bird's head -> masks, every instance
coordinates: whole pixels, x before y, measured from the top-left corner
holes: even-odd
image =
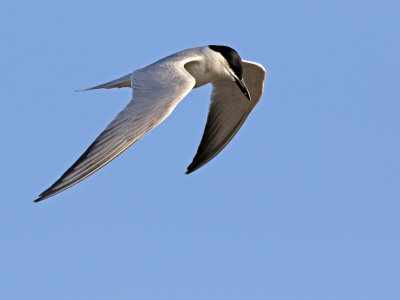
[[[237,85],[241,91],[245,96],[249,100],[251,100],[250,94],[243,79],[243,69],[241,57],[239,55],[235,50],[231,48],[226,46],[214,45],[207,46],[213,51],[220,54],[222,57],[222,64],[224,68],[223,72],[231,78]]]

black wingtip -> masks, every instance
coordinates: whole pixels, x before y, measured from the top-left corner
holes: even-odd
[[[32,202],[36,203],[40,202],[42,201],[52,196],[50,195],[52,194],[47,194],[46,191],[44,192],[43,193],[39,195],[39,197]]]
[[[186,172],[185,173],[186,175],[190,174],[196,170],[197,170],[196,164],[195,166],[192,162],[187,168]]]
[[[41,194],[40,194],[38,198],[33,201],[35,203],[37,203],[44,200],[48,198],[49,196],[43,193]]]

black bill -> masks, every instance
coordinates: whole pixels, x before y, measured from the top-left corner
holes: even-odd
[[[241,80],[240,80],[236,78],[235,77],[235,81],[238,86],[242,92],[250,102],[251,99],[250,94],[243,79]]]

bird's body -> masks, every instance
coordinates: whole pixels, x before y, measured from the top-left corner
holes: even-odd
[[[265,69],[259,64],[247,61],[242,61],[236,51],[228,47],[222,46],[206,46],[184,50],[166,57],[146,67],[137,70],[132,73],[112,81],[88,89],[132,87],[132,99],[82,155],[54,184],[40,195],[36,202],[52,196],[68,188],[89,176],[109,162],[125,150],[147,132],[162,122],[191,90],[211,82],[213,86],[210,109],[204,134],[196,155],[187,170],[187,175],[205,164],[221,151],[237,132],[252,109],[261,97],[265,75]]]

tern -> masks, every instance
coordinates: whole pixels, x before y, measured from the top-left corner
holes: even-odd
[[[211,45],[184,50],[173,54],[145,67],[112,81],[83,90],[106,89],[128,87],[132,88],[132,99],[79,158],[56,182],[43,192],[39,196],[34,202],[38,202],[62,192],[86,178],[104,166],[119,155],[140,138],[167,118],[180,101],[193,89],[209,83],[213,85],[209,110],[205,129],[200,144],[192,162],[187,169],[186,174],[192,173],[210,161],[231,141],[261,97],[266,73],[264,67],[259,63],[243,60],[235,50],[226,46]]]

